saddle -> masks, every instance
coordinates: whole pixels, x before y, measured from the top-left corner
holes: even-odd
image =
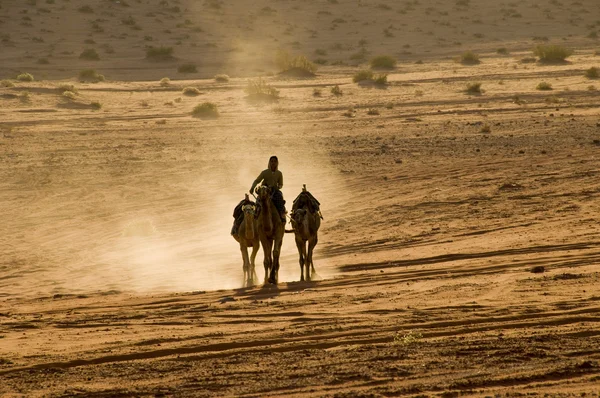
[[[294,199],[292,207],[292,213],[299,209],[305,209],[313,214],[317,213],[321,219],[323,219],[322,215],[320,211],[320,203],[310,192],[306,190],[305,184],[300,194]]]

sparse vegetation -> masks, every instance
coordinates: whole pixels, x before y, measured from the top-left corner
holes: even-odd
[[[259,78],[255,80],[249,80],[247,85],[245,89],[246,94],[248,95],[249,99],[256,101],[273,101],[279,99],[279,90],[271,86],[265,82],[263,78]]]
[[[171,82],[170,78],[166,77],[165,77],[160,80],[160,86],[162,87],[166,87],[170,86]]]
[[[501,47],[496,50],[497,53],[501,55],[508,55],[509,53],[509,52],[506,47]]]
[[[478,54],[475,53],[471,51],[467,51],[463,53],[462,53],[460,57],[460,63],[464,65],[475,65],[480,63],[481,62],[479,58]]]
[[[353,82],[357,83],[359,82],[372,80],[373,78],[373,73],[371,70],[363,69],[365,70],[361,70],[355,74],[354,74],[353,78]]]
[[[313,96],[317,97],[321,97],[322,95],[322,90],[318,88],[314,88],[313,91]]]
[[[418,333],[411,331],[403,334],[401,332],[397,332],[394,336],[394,344],[404,346],[406,347],[411,346],[419,342],[419,340],[423,337],[421,333]]]
[[[484,124],[480,130],[481,133],[491,133],[491,128],[488,124]]]
[[[192,114],[194,117],[207,118],[217,118],[219,115],[217,105],[211,102],[205,102],[198,105],[193,108]]]
[[[541,81],[536,87],[537,90],[548,91],[548,90],[552,90],[552,86],[551,84],[544,81]]]
[[[161,61],[167,61],[173,59],[173,47],[163,47],[165,46],[155,47],[151,46],[146,49],[146,58],[150,60]]]
[[[535,56],[539,57],[539,61],[543,63],[561,63],[565,62],[567,58],[573,54],[573,50],[559,45],[539,45],[534,48],[533,52]]]
[[[229,82],[230,78],[228,75],[224,74],[217,74],[214,78],[216,82],[219,82],[224,83]]]
[[[80,81],[95,82],[104,81],[105,79],[104,75],[97,73],[97,71],[93,69],[85,69],[79,72],[79,79]]]
[[[198,88],[194,87],[185,87],[182,92],[184,95],[191,96],[196,96],[201,94],[200,90]]]
[[[25,82],[29,82],[34,81],[34,76],[29,73],[22,73],[17,76],[17,80]]]
[[[76,87],[72,84],[62,84],[58,86],[57,89],[61,94],[67,91],[74,93],[77,93],[78,91]]]
[[[331,93],[336,96],[340,96],[344,94],[343,93],[340,87],[337,84],[331,88]]]
[[[378,110],[374,108],[369,108],[367,112],[367,115],[380,115],[380,114],[379,110]]]
[[[180,73],[197,73],[197,68],[195,64],[187,63],[189,64],[183,64],[179,66],[177,70],[179,74]]]
[[[396,65],[397,62],[396,59],[388,55],[380,55],[382,56],[377,56],[372,59],[371,58],[370,64],[371,68],[393,69]]]
[[[595,79],[599,77],[599,69],[596,67],[591,67],[585,71],[585,77],[587,77],[589,79]]]
[[[61,95],[66,98],[70,100],[74,100],[76,99],[76,95],[75,92],[67,90],[65,90]]]
[[[102,104],[98,101],[92,101],[91,104],[90,104],[92,108],[98,110],[102,108]]]
[[[481,87],[482,83],[478,82],[472,82],[474,83],[470,83],[467,85],[466,92],[469,94],[481,94],[482,92]]]
[[[95,49],[86,49],[80,54],[79,58],[81,59],[90,60],[100,60],[100,58],[98,54]]]
[[[287,51],[279,50],[276,55],[275,61],[282,74],[284,74],[302,77],[313,77],[317,69],[316,65],[307,59],[304,55],[292,56]]]
[[[0,82],[0,87],[9,88],[15,87],[14,83],[11,81],[6,79],[1,81]]]

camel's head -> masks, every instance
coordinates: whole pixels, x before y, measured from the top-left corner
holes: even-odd
[[[301,209],[297,209],[293,212],[292,217],[292,222],[296,224],[301,224],[307,214],[307,210],[302,208]]]
[[[256,206],[253,204],[247,204],[242,207],[242,211],[244,212],[245,217],[249,218],[250,219],[254,218],[256,214]]]
[[[271,195],[271,188],[268,187],[263,185],[257,188],[256,189],[256,193],[259,200],[263,202],[266,202]]]

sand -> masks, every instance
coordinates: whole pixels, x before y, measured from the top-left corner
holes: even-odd
[[[281,396],[316,397],[598,396],[600,389],[599,205],[600,183],[600,81],[584,76],[591,67],[600,67],[598,35],[600,15],[594,1],[497,3],[489,1],[329,1],[299,2],[85,1],[0,1],[0,203],[3,216],[0,231],[0,395],[5,397],[214,396],[276,397]],[[233,208],[274,153],[279,156],[288,208],[304,183],[321,202],[323,217],[315,256],[318,279],[302,283],[293,235],[285,234],[278,285],[263,284],[262,252],[255,265],[261,284],[244,288],[240,248],[230,234]],[[315,78],[281,75],[274,59],[278,48],[320,62]],[[395,68],[374,72],[388,74],[386,86],[353,82],[353,76],[379,54],[397,59]],[[565,63],[528,62],[537,44],[558,44],[575,50]],[[245,90],[249,80],[259,77],[280,92],[278,100],[256,103]],[[146,46],[173,47],[173,58],[166,61],[146,59]],[[218,118],[193,117],[193,107],[205,102],[217,104]],[[83,69],[94,69],[106,78],[95,83],[78,79]],[[481,63],[467,66],[456,60],[469,49],[479,55]],[[84,49],[96,49],[100,60],[80,59]],[[185,63],[197,66],[194,73],[177,72]],[[15,78],[26,71],[35,77],[30,83]],[[474,83],[481,83],[479,94],[465,91]],[[535,89],[542,81],[551,84],[551,90]],[[228,81],[215,81],[216,74],[228,74]],[[337,84],[343,95],[331,93]],[[195,96],[183,92],[196,87]]]

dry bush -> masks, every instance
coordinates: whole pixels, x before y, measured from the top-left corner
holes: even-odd
[[[343,93],[340,87],[336,84],[335,86],[331,88],[331,93],[336,96],[340,96],[344,94]]]
[[[14,83],[9,80],[5,79],[5,80],[0,81],[0,87],[11,88],[11,87],[15,87]]]
[[[183,64],[179,66],[177,70],[179,74],[180,73],[198,73],[196,65],[191,63],[187,63],[189,64]]]
[[[201,94],[200,90],[198,88],[194,87],[185,87],[182,91],[183,94],[189,96],[196,96]]]
[[[34,81],[34,76],[29,73],[22,73],[17,76],[17,80],[21,81],[28,82]]]
[[[102,104],[98,101],[92,101],[91,104],[90,104],[93,109],[98,110],[102,108]]]
[[[366,70],[361,70],[355,74],[354,74],[353,78],[353,82],[357,83],[358,82],[364,81],[368,81],[373,79],[373,72],[370,70],[364,69]]]
[[[217,118],[219,115],[217,105],[213,103],[209,102],[205,102],[198,105],[193,108],[192,114],[194,117],[207,118]]]
[[[313,96],[317,97],[321,97],[322,95],[322,90],[318,88],[314,88],[313,91]]]
[[[160,86],[162,87],[166,87],[170,86],[171,82],[169,78],[167,77],[165,77],[160,80]]]
[[[224,74],[216,74],[214,78],[216,82],[219,82],[224,83],[229,82],[230,78],[228,75]]]
[[[481,87],[482,83],[478,82],[472,82],[474,83],[470,83],[467,85],[466,92],[469,94],[481,94],[482,92]]]
[[[249,98],[253,100],[266,101],[273,101],[279,99],[279,90],[271,86],[265,82],[262,78],[259,78],[255,80],[249,80],[247,86],[245,87],[245,91]]]
[[[173,47],[163,47],[165,46],[155,47],[151,46],[146,49],[146,58],[150,60],[161,61],[173,60]]]
[[[79,72],[79,80],[82,81],[94,82],[104,81],[105,79],[104,75],[97,73],[97,71],[93,69],[85,69]]]
[[[536,87],[537,90],[547,91],[552,90],[552,85],[549,83],[542,81]]]
[[[497,53],[501,55],[508,55],[509,53],[508,49],[504,47],[501,47],[496,50]]]
[[[276,65],[280,69],[281,73],[285,73],[297,75],[302,76],[313,76],[317,69],[316,65],[310,61],[303,55],[292,56],[288,52],[283,50],[279,50],[276,55],[275,60]]]
[[[374,108],[369,108],[367,112],[368,115],[380,115],[380,114],[379,110],[378,110]]]
[[[78,89],[72,84],[62,84],[58,86],[57,89],[61,94],[67,91],[74,93],[78,93]]]
[[[98,54],[95,49],[86,49],[84,50],[83,50],[79,57],[80,59],[91,60],[100,60],[100,58]]]
[[[591,67],[585,71],[585,77],[587,77],[589,79],[595,79],[599,77],[599,72],[598,68],[594,67]]]
[[[561,63],[565,62],[567,58],[573,54],[573,50],[559,45],[539,45],[534,48],[533,53],[538,57],[540,62],[545,63]]]
[[[461,55],[459,59],[461,64],[466,65],[475,65],[480,63],[481,62],[479,58],[478,54],[475,53],[471,51],[467,51],[462,54]]]
[[[387,55],[381,55],[375,57],[371,59],[370,64],[371,68],[375,68],[392,69],[395,67],[397,62],[396,59],[391,56]]]
[[[75,92],[69,90],[65,90],[61,95],[66,98],[70,100],[75,100],[76,98],[76,96]]]

